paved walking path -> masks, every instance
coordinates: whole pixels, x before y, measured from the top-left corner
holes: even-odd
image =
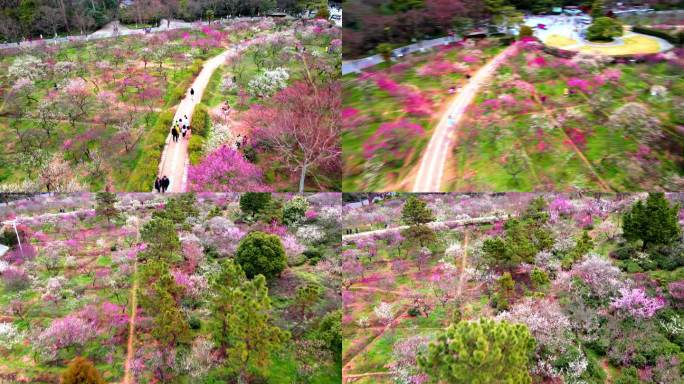
[[[456,36],[449,36],[430,40],[425,40],[399,48],[394,49],[393,52],[396,55],[403,55],[426,49],[432,48],[436,46],[445,45],[461,40],[461,38]],[[360,71],[367,68],[374,66],[384,61],[383,57],[378,54],[360,59],[343,61],[342,66],[342,75]]]
[[[199,104],[210,79],[215,70],[229,59],[255,44],[260,44],[291,33],[289,30],[271,34],[265,37],[258,37],[235,44],[220,54],[205,62],[201,71],[190,87],[194,90],[194,96],[190,96],[190,89],[187,90],[185,98],[179,104],[174,117],[174,122],[186,115],[192,128],[192,116],[196,105]],[[184,139],[181,135],[178,142],[173,142],[171,134],[170,126],[158,170],[158,177],[167,176],[170,181],[168,192],[177,193],[187,191],[187,170],[189,165],[188,146],[192,131]],[[154,184],[154,180],[150,180],[150,185]]]
[[[453,100],[434,130],[428,146],[423,153],[419,170],[414,182],[413,192],[440,192],[446,162],[449,156],[449,152],[452,146],[452,139],[455,129],[459,124],[468,107],[473,101],[482,86],[487,83],[498,68],[509,56],[517,50],[516,44],[510,46],[496,56],[476,73]]]
[[[483,224],[495,222],[501,220],[507,219],[510,215],[508,216],[486,216],[459,220],[441,221],[437,221],[428,223],[427,226],[434,229],[446,226],[450,228],[464,225],[475,224]],[[374,236],[382,236],[397,231],[401,231],[410,227],[407,225],[383,229],[363,232],[355,234],[345,235],[342,236],[343,242],[350,242],[367,237]]]

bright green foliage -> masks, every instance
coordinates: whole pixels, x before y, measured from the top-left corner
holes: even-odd
[[[597,19],[605,16],[605,4],[604,0],[594,0],[593,5],[592,3],[591,16],[592,18]]]
[[[591,41],[612,41],[614,37],[622,36],[624,32],[622,24],[618,20],[607,17],[600,17],[595,19],[592,25],[587,30],[587,39]]]
[[[322,318],[318,326],[317,333],[317,337],[325,343],[328,348],[338,359],[341,358],[342,348],[342,310],[338,309],[327,314]]]
[[[159,218],[154,218],[145,224],[141,230],[141,238],[147,245],[146,250],[140,254],[142,259],[161,259],[165,260],[170,264],[176,259],[180,248],[180,242],[173,222],[167,219]]]
[[[497,281],[497,285],[496,292],[493,297],[493,303],[495,307],[499,310],[507,310],[510,304],[510,300],[514,297],[515,293],[515,282],[509,272],[505,272]]]
[[[98,192],[96,196],[96,215],[106,217],[108,223],[111,223],[111,220],[119,217],[119,213],[115,206],[117,199],[116,194],[108,192]]]
[[[271,194],[262,192],[246,192],[241,195],[239,204],[241,209],[243,213],[248,214],[255,215],[265,208],[271,200]]]
[[[235,256],[235,260],[241,267],[250,279],[260,274],[269,279],[279,274],[287,265],[287,261],[284,248],[280,239],[278,236],[258,231],[255,231],[250,233],[241,240],[238,246]]]
[[[528,384],[532,382],[528,369],[530,358],[535,348],[535,342],[526,326],[521,324],[512,324],[505,321],[499,322],[483,318],[478,322],[462,321],[449,327],[444,333],[439,336],[436,342],[430,345],[426,354],[419,356],[418,361],[422,371],[428,375],[432,382],[456,384],[486,384],[503,383]]]
[[[547,210],[547,204],[545,200],[542,196],[538,196],[530,202],[528,206],[522,216],[521,220],[532,220],[540,224],[545,224],[549,217]]]
[[[402,209],[402,221],[407,225],[413,225],[429,223],[434,220],[432,210],[428,208],[426,202],[418,198],[414,195],[411,195],[406,201]]]
[[[678,218],[679,204],[670,205],[665,198],[663,193],[650,193],[645,204],[640,200],[627,212],[623,215],[623,236],[629,241],[636,241],[641,240],[643,243],[643,249],[657,245],[668,245],[673,243],[681,236],[681,230],[678,223]]]
[[[317,284],[309,283],[304,286],[299,287],[297,290],[294,302],[294,305],[298,312],[301,318],[305,318],[307,314],[313,312],[313,307],[320,299],[322,292],[322,288]]]
[[[251,280],[246,279],[245,275],[241,268],[231,260],[227,260],[222,264],[220,273],[212,282],[212,290],[214,294],[211,304],[209,327],[214,341],[221,353],[226,357],[225,367],[230,371],[243,379],[251,369],[263,371],[270,365],[272,353],[279,349],[289,337],[288,333],[273,325],[270,318],[271,306],[265,278],[260,275]]]
[[[198,212],[196,205],[197,205],[196,197],[194,193],[185,193],[187,194],[182,194],[175,198],[168,199],[165,206],[164,210],[154,212],[152,218],[164,218],[171,221],[175,224],[181,224],[189,217],[197,216]]]
[[[620,376],[615,380],[614,384],[640,384],[641,382],[638,376],[638,370],[634,367],[625,367],[621,372]]]
[[[302,196],[295,196],[294,198],[286,202],[283,207],[283,222],[287,225],[291,225],[295,224],[299,222],[303,219],[306,212],[309,208],[309,204],[307,200]]]
[[[536,290],[542,290],[549,286],[550,281],[548,274],[543,270],[538,268],[534,268],[530,274],[530,278]]]
[[[61,384],[105,384],[105,382],[101,375],[92,362],[85,358],[78,356],[73,359],[69,364],[66,370],[61,374]]]
[[[594,248],[594,244],[592,239],[589,235],[587,230],[585,230],[582,235],[577,241],[574,248],[570,253],[570,256],[574,262],[580,259],[586,254]]]

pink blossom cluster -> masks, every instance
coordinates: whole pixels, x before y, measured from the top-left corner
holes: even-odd
[[[647,319],[653,317],[657,311],[665,307],[666,302],[662,295],[654,298],[648,297],[644,288],[622,288],[620,291],[620,297],[614,299],[611,304],[612,308],[626,311],[627,313],[636,318]]]
[[[410,145],[412,145],[412,140],[423,135],[424,131],[423,126],[411,122],[405,119],[394,122],[383,123],[369,139],[363,146],[363,155],[368,159],[372,158],[377,151],[384,150],[388,152],[395,158],[401,158],[402,155],[405,155]]]
[[[226,191],[268,191],[270,188],[262,182],[262,171],[256,166],[245,159],[242,154],[227,146],[222,146],[221,148],[211,153],[203,159],[199,164],[191,166],[188,171],[188,183],[191,191],[205,191],[209,190],[217,192]]]
[[[433,106],[432,101],[419,91],[409,87],[401,85],[386,75],[378,73],[367,73],[358,78],[362,80],[367,79],[371,79],[375,81],[376,86],[392,96],[403,100],[404,104],[404,109],[407,113],[418,116],[431,115]]]

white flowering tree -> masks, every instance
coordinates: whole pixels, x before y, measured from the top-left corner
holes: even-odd
[[[393,318],[393,309],[391,304],[383,302],[374,307],[373,311],[374,311],[375,315],[381,323],[386,324],[390,323]]]
[[[43,62],[38,58],[31,55],[25,55],[15,58],[9,67],[7,72],[9,77],[17,79],[20,78],[27,78],[34,81],[43,77],[44,73]]]
[[[283,89],[287,86],[287,82],[289,78],[289,74],[286,69],[280,67],[272,70],[267,70],[251,79],[248,84],[248,91],[254,96],[262,98],[270,97],[277,92]]]

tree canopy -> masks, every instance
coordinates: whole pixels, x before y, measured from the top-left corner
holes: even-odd
[[[515,383],[524,384],[532,382],[528,369],[530,358],[535,349],[535,342],[526,325],[514,324],[504,321],[499,322],[484,318],[477,322],[462,321],[451,326],[430,345],[426,354],[419,356],[418,361],[421,368],[426,374],[436,382],[446,382],[454,384],[489,383]]]
[[[235,260],[242,268],[247,277],[252,278],[261,275],[268,279],[279,275],[287,265],[287,261],[284,248],[280,239],[277,235],[269,234],[259,231],[255,231],[250,233],[241,240],[235,254]]]
[[[665,197],[663,193],[650,193],[645,204],[640,200],[628,211],[623,216],[623,237],[629,241],[635,241],[642,240],[644,249],[654,245],[669,245],[678,239],[681,235],[681,229],[678,222],[679,204],[673,204],[671,205]]]

